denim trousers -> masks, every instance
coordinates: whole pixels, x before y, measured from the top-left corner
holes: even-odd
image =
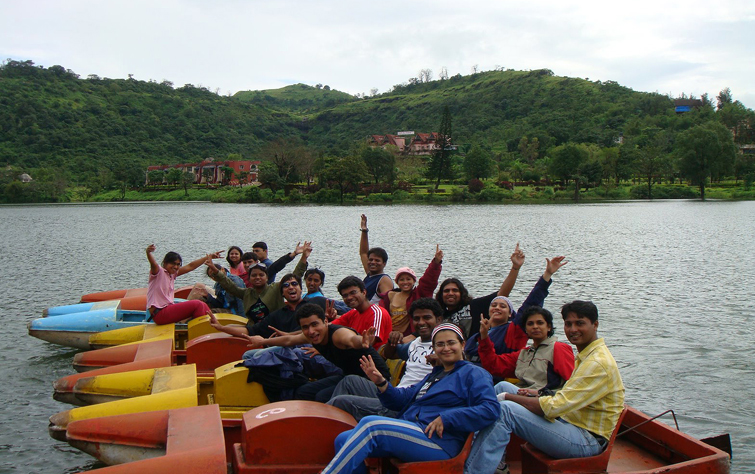
[[[320,474],[328,474],[336,473],[341,474],[351,473],[360,474],[366,473],[365,459],[369,457],[395,457],[406,462],[429,461],[447,459],[451,458],[442,448],[429,438],[418,425],[410,421],[374,416],[367,416],[360,421],[354,429],[343,432],[337,436],[335,442],[336,455]]]
[[[506,400],[501,402],[502,413],[498,420],[488,427],[478,432],[465,465],[464,474],[493,474],[498,464],[505,456],[505,449],[509,442],[511,433],[514,433],[551,457],[558,459],[593,456],[602,453],[602,446],[589,431],[575,426],[561,419],[551,422],[515,402]]]

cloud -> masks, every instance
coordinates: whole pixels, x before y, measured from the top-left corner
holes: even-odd
[[[516,69],[550,68],[557,74],[601,80],[614,80],[635,90],[714,95],[726,85],[749,107],[754,107],[752,83],[755,67],[751,44],[755,38],[755,2],[739,0],[707,1],[641,0],[628,5],[594,0],[574,2],[536,0],[531,2],[469,0],[463,3],[445,0],[401,2],[393,0],[377,3],[339,0],[315,2],[300,0],[266,1],[218,0],[212,3],[197,0],[125,1],[70,0],[65,2],[29,0],[0,3],[0,54],[15,59],[30,59],[47,67],[58,63],[84,76],[91,74],[122,79],[131,73],[138,79],[172,80],[176,85],[191,83],[226,92],[281,87],[295,82],[320,83],[351,93],[366,92],[374,86],[383,91],[418,74],[420,69],[431,68],[436,76],[444,65],[450,74],[468,74],[474,64],[486,71],[498,66]]]

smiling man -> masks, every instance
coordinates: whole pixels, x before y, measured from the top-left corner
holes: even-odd
[[[377,304],[372,304],[368,298],[364,283],[358,278],[354,276],[348,276],[341,281],[337,287],[339,293],[342,297],[343,301],[351,310],[334,320],[333,324],[350,327],[360,333],[373,326],[376,331],[374,343],[375,350],[388,341],[389,335],[392,329],[392,321],[388,312]]]
[[[367,274],[364,279],[368,300],[373,303],[377,303],[381,300],[379,295],[387,292],[393,289],[393,281],[389,275],[384,272],[388,257],[387,251],[379,247],[369,248],[367,220],[366,215],[362,214],[360,228],[361,233],[360,242],[360,258],[364,269]]]
[[[420,298],[412,303],[409,310],[409,315],[419,336],[409,343],[395,346],[386,345],[384,355],[388,358],[392,358],[396,355],[406,361],[405,372],[397,387],[401,388],[410,386],[421,381],[431,372],[433,367],[428,360],[428,356],[433,353],[431,337],[433,329],[442,322],[443,311],[438,302],[432,298]],[[369,415],[376,415],[396,417],[397,413],[384,407],[378,398],[378,393],[373,383],[363,377],[348,376],[337,385],[329,404],[335,406],[351,414],[358,421],[362,418]]]
[[[300,334],[288,335],[265,339],[259,336],[248,337],[254,349],[266,346],[283,346],[288,347],[305,344],[310,344],[325,358],[343,371],[343,375],[329,376],[316,381],[307,383],[297,389],[295,399],[310,400],[325,402],[330,399],[334,389],[344,376],[353,375],[366,376],[361,368],[360,361],[363,356],[371,356],[378,370],[386,377],[390,377],[389,370],[383,359],[371,345],[375,334],[375,328],[371,327],[359,334],[350,328],[329,323],[322,308],[314,304],[305,303],[296,310],[296,317],[302,330]]]
[[[300,330],[299,323],[295,316],[296,309],[304,303],[302,296],[302,285],[300,277],[292,273],[284,275],[281,280],[279,288],[284,301],[284,307],[273,312],[259,322],[249,321],[246,326],[234,325],[221,325],[213,315],[210,324],[216,329],[234,336],[257,335],[267,338],[274,334],[273,328],[286,332],[295,332]],[[313,297],[305,302],[315,304],[322,308],[326,308],[328,301],[325,297]]]
[[[465,465],[464,474],[491,474],[498,471],[504,472],[505,449],[512,433],[527,441],[551,457],[557,459],[594,456],[602,452],[616,425],[624,405],[624,386],[616,363],[602,338],[597,337],[598,321],[598,310],[592,302],[576,300],[563,306],[561,310],[566,338],[578,348],[574,372],[562,389],[552,396],[532,397],[503,393],[498,395],[502,409],[502,415],[494,424],[479,432]]]

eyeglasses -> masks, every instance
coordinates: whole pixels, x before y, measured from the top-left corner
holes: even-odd
[[[460,342],[456,340],[451,340],[447,342],[438,342],[434,343],[435,347],[440,348],[445,348],[446,346],[451,347],[453,347],[459,344],[460,344]]]
[[[285,282],[287,283],[282,283],[281,287],[285,289],[292,286],[294,287],[298,287],[299,285],[299,283],[298,282],[294,280],[295,281]]]

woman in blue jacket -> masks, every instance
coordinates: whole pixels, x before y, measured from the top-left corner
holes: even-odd
[[[433,349],[440,363],[427,377],[415,385],[400,389],[391,386],[375,367],[370,358],[362,358],[362,367],[368,377],[376,386],[379,398],[385,407],[399,412],[398,419],[376,416],[367,416],[353,429],[340,434],[335,441],[336,455],[321,474],[342,473],[366,473],[364,461],[367,457],[396,457],[406,462],[427,461],[449,459],[459,454],[469,434],[491,425],[499,417],[500,409],[493,388],[491,374],[463,359],[464,342],[461,330],[455,325],[446,323],[436,326],[432,334]]]

